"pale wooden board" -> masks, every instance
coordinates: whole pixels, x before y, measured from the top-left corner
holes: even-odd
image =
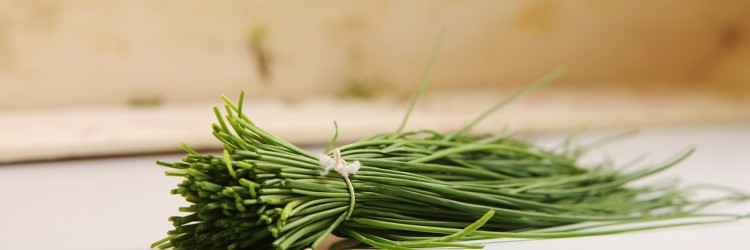
[[[180,141],[201,149],[217,149],[222,146],[211,136],[211,124],[216,120],[211,107],[223,105],[217,99],[185,104],[167,104],[155,107],[132,107],[120,106],[30,110],[13,110],[0,112],[0,162],[11,162],[178,151]],[[478,126],[477,131],[500,131],[507,128],[517,131],[570,131],[583,127],[619,127],[624,129],[656,125],[750,121],[750,101],[746,98],[728,98],[727,94],[687,90],[675,90],[661,91],[626,88],[583,89],[552,87],[541,90],[521,99],[489,118]],[[395,130],[403,116],[408,100],[351,100],[315,98],[296,102],[286,102],[275,99],[259,99],[246,100],[245,112],[261,127],[293,143],[305,145],[326,143],[334,134],[333,120],[339,121],[340,129],[340,143],[349,142],[379,133]],[[456,130],[505,96],[508,92],[462,90],[446,92],[428,92],[415,111],[407,128],[445,131]]]

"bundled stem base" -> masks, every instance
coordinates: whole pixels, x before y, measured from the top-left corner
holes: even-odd
[[[735,220],[739,216],[700,214],[701,209],[720,201],[748,199],[746,195],[731,193],[722,198],[710,200],[691,200],[684,191],[671,185],[632,186],[627,184],[667,169],[688,156],[693,150],[689,149],[660,164],[625,173],[606,166],[580,167],[575,160],[580,152],[570,147],[555,151],[540,148],[506,134],[473,135],[465,133],[443,134],[427,130],[382,134],[338,148],[344,161],[362,163],[355,175],[343,176],[333,171],[324,175],[320,157],[297,147],[261,129],[243,114],[241,108],[226,99],[226,116],[215,109],[219,123],[213,125],[213,135],[225,144],[224,156],[201,155],[185,145],[187,155],[181,162],[157,164],[171,168],[166,175],[182,177],[183,181],[171,192],[182,196],[192,204],[179,210],[188,214],[169,218],[175,226],[165,239],[154,243],[152,247],[182,249],[295,249],[316,248],[329,233],[356,239],[370,246],[387,249],[406,249],[435,247],[482,248],[462,241],[498,238],[552,238],[597,235],[658,228]]]

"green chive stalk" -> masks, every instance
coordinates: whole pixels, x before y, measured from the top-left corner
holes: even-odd
[[[606,165],[596,167],[582,166],[577,160],[584,148],[574,148],[570,145],[552,151],[515,137],[512,133],[488,134],[469,133],[471,128],[489,114],[529,91],[544,84],[563,72],[559,69],[488,110],[457,133],[445,133],[429,130],[403,131],[415,102],[396,132],[379,134],[350,144],[334,148],[338,132],[321,156],[300,148],[260,128],[242,112],[244,94],[240,96],[239,106],[224,97],[225,113],[214,107],[217,121],[212,127],[213,135],[225,145],[222,155],[202,154],[183,144],[187,155],[179,162],[156,162],[167,168],[166,175],[184,179],[172,192],[185,198],[191,205],[179,208],[183,215],[170,217],[175,229],[167,232],[168,236],[152,245],[161,249],[270,249],[279,250],[316,249],[329,234],[356,239],[369,246],[385,249],[410,249],[443,247],[462,248],[483,248],[469,241],[502,238],[556,238],[600,235],[661,228],[733,221],[745,217],[741,215],[706,213],[704,208],[720,202],[749,200],[748,194],[727,190],[725,196],[706,200],[692,199],[689,188],[657,184],[634,186],[633,182],[666,170],[690,155],[694,149],[689,148],[658,164],[629,171]],[[416,101],[424,90],[425,80]]]

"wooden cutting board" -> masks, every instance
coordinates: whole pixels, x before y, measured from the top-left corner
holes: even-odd
[[[179,143],[184,142],[198,149],[220,149],[221,145],[211,136],[211,124],[216,121],[211,107],[224,105],[217,99],[182,104],[170,103],[154,106],[112,106],[0,111],[0,163],[180,151]],[[597,89],[555,85],[530,94],[490,117],[477,127],[475,131],[499,131],[509,128],[515,131],[531,132],[540,131],[570,131],[584,127],[611,127],[627,129],[649,126],[694,123],[709,123],[750,121],[750,91],[711,91],[703,89],[661,89],[622,85]],[[339,143],[345,143],[378,133],[396,130],[408,105],[409,97],[387,99],[363,99],[315,98],[299,101],[285,101],[277,99],[261,98],[246,100],[244,110],[259,126],[295,144],[307,145],[327,143],[334,134],[333,120],[339,121],[340,129]],[[471,120],[484,110],[508,95],[511,91],[461,90],[457,91],[428,91],[416,109],[407,127],[413,129],[456,130]]]

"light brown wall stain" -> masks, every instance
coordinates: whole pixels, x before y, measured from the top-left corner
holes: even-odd
[[[529,1],[527,5],[522,10],[513,23],[515,27],[523,31],[528,31],[540,35],[547,35],[554,30],[561,15],[559,1],[551,0],[537,0],[533,1]]]
[[[718,35],[718,41],[721,47],[726,50],[731,50],[735,49],[740,46],[743,41],[743,27],[742,23],[735,21],[728,23],[719,30]]]
[[[13,75],[20,75],[23,71],[24,67],[23,62],[18,56],[16,43],[20,42],[31,41],[35,43],[42,43],[54,33],[61,14],[64,10],[63,6],[54,1],[8,1],[5,6],[0,5],[0,72]]]
[[[264,26],[256,26],[249,32],[248,41],[248,47],[256,65],[257,72],[262,83],[266,84],[270,84],[272,60],[272,54],[268,47],[268,40],[269,30]]]

